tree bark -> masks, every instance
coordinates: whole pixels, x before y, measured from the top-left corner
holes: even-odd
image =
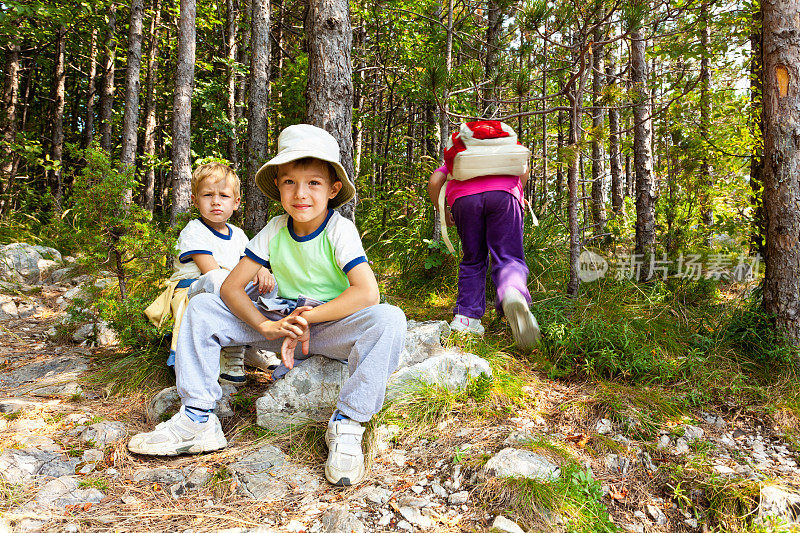
[[[603,132],[605,124],[605,114],[601,106],[601,94],[603,85],[604,69],[603,51],[602,46],[597,43],[603,40],[603,33],[599,27],[594,30],[594,44],[592,48],[592,124],[593,132],[591,144],[592,152],[592,186],[591,190],[592,202],[592,212],[594,235],[597,239],[606,232],[607,218],[606,212],[605,159],[603,151],[604,144],[603,139]],[[600,9],[598,17],[602,18],[604,10]]]
[[[125,104],[122,131],[121,166],[122,172],[133,172],[135,168],[135,161],[137,149],[139,117],[139,103],[142,38],[144,10],[144,0],[132,0],[130,10],[129,44],[126,75]],[[123,195],[123,203],[130,204],[132,200],[132,189],[127,189]]]
[[[191,98],[194,80],[194,68],[196,44],[196,0],[180,0],[180,11],[178,33],[178,42],[175,90],[173,107],[172,140],[172,198],[171,221],[174,225],[179,214],[187,212],[191,208],[190,197],[191,166],[190,159]]]
[[[306,92],[307,112],[306,116],[308,123],[323,128],[334,136],[339,143],[341,162],[351,180],[355,182],[352,147],[352,112],[353,96],[351,50],[352,40],[349,6],[347,0],[311,0],[305,22],[305,28],[308,41],[308,79]],[[339,209],[342,215],[354,221],[356,197]]]
[[[563,129],[564,125],[564,111],[559,110],[557,117],[557,147],[558,163],[556,167],[556,204],[559,210],[560,210],[563,204],[564,182],[563,157],[564,155],[564,133]]]
[[[227,104],[226,113],[230,128],[228,140],[228,158],[233,168],[238,166],[237,132],[236,107],[236,72],[237,44],[236,40],[237,34],[238,22],[237,18],[238,14],[235,0],[226,0],[227,31],[226,40],[226,56],[228,61],[227,84]]]
[[[800,213],[797,207],[800,202],[800,148],[797,143],[800,138],[800,31],[796,22],[800,12],[800,0],[766,0],[762,3],[763,13],[763,114],[765,136],[764,141],[764,204],[767,221],[766,262],[763,295],[765,310],[774,316],[777,327],[796,345],[800,345]]]
[[[483,117],[494,117],[498,111],[497,79],[499,71],[499,42],[503,23],[502,0],[487,0],[487,9],[486,50],[485,54],[484,67],[486,85],[482,92],[482,99],[481,104]]]
[[[619,139],[620,119],[619,108],[615,106],[611,106],[608,111],[609,123],[609,162],[611,182],[612,206],[613,212],[618,215],[623,213],[624,201],[624,183],[621,177],[621,169]],[[616,51],[613,47],[609,47],[608,59],[606,66],[606,85],[616,87]]]
[[[636,203],[635,254],[641,259],[640,281],[650,280],[650,257],[654,250],[655,232],[655,222],[654,207],[655,199],[652,166],[652,121],[649,92],[647,88],[648,78],[648,65],[646,59],[646,42],[639,28],[630,31],[631,61],[631,78],[634,102],[634,163],[636,178]]]
[[[6,53],[5,82],[3,96],[3,107],[0,124],[2,128],[2,138],[0,142],[0,213],[4,212],[7,204],[5,196],[10,189],[14,179],[13,171],[15,155],[11,149],[11,145],[15,142],[17,130],[17,108],[19,97],[20,60],[20,45],[16,42],[12,42]]]
[[[155,175],[154,160],[156,140],[157,116],[157,107],[155,99],[155,89],[158,67],[157,57],[158,53],[158,42],[161,13],[161,0],[154,0],[153,11],[149,32],[150,40],[148,50],[145,107],[144,143],[143,152],[147,166],[144,176],[142,200],[143,207],[152,212],[155,205]]]
[[[60,212],[63,193],[62,182],[62,171],[64,140],[63,122],[65,102],[65,83],[66,79],[65,70],[66,27],[62,26],[57,30],[56,39],[56,52],[54,76],[55,80],[53,113],[52,160],[56,166],[52,174],[51,189],[54,195],[57,208]]]
[[[445,40],[445,81],[442,91],[442,99],[438,117],[439,125],[439,140],[437,152],[437,157],[441,164],[444,160],[444,152],[449,135],[450,121],[448,116],[449,104],[449,94],[450,76],[452,68],[453,36],[453,0],[448,0],[447,5],[446,42]],[[442,239],[442,232],[447,229],[441,227],[441,218],[438,214],[438,210],[434,209],[433,231],[432,238],[436,243]]]
[[[97,53],[97,30],[93,29],[91,35],[91,40],[89,58],[89,70],[87,91],[86,100],[86,111],[84,127],[83,144],[84,148],[91,146],[93,139],[94,117],[94,102],[96,90],[96,85],[97,63],[96,57]]]
[[[99,106],[99,115],[101,143],[100,147],[108,152],[111,152],[112,118],[113,111],[116,46],[116,6],[112,4],[109,9],[107,34],[104,46],[105,50],[103,69],[103,74],[101,92]]]
[[[267,223],[269,200],[258,188],[255,182],[255,173],[266,160],[268,152],[268,126],[269,79],[270,57],[269,28],[270,13],[268,0],[252,0],[251,49],[250,86],[248,104],[248,150],[245,217],[244,230],[255,233]]]

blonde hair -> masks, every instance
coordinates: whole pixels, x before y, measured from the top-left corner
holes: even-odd
[[[207,179],[212,179],[214,183],[224,180],[232,186],[235,198],[240,198],[241,194],[241,187],[239,178],[232,168],[221,163],[213,162],[200,165],[194,170],[191,180],[191,194],[196,196],[200,183]]]

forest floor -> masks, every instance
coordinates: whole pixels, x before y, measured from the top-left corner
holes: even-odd
[[[222,421],[230,446],[219,452],[175,458],[151,458],[130,454],[124,445],[130,435],[153,428],[146,414],[146,404],[159,389],[122,394],[95,379],[112,349],[81,346],[51,334],[63,314],[55,303],[66,287],[44,285],[11,294],[19,309],[28,309],[29,317],[0,320],[0,467],[16,475],[20,483],[0,482],[0,531],[294,531],[479,531],[516,529],[496,517],[504,516],[528,531],[695,531],[759,529],[758,516],[766,516],[764,489],[774,486],[799,507],[800,455],[790,429],[799,427],[793,410],[741,406],[734,402],[708,403],[694,410],[669,402],[670,388],[644,385],[633,386],[601,380],[549,379],[544,371],[532,370],[530,361],[509,349],[509,337],[500,318],[491,323],[502,349],[490,357],[496,380],[489,390],[474,389],[464,394],[431,391],[411,402],[389,405],[370,428],[370,473],[360,485],[342,489],[325,484],[322,467],[325,458],[324,425],[315,424],[279,435],[266,433],[255,425],[254,401],[271,383],[268,375],[254,370],[233,402],[235,415]],[[268,485],[266,493],[277,497],[254,500],[239,490],[236,461],[260,453],[286,454],[272,464],[296,465],[304,472],[299,481],[290,479],[281,489]],[[482,472],[490,456],[511,445],[530,450],[561,466],[559,482],[496,479]],[[60,488],[26,482],[26,472],[41,466],[74,473],[75,484]],[[408,318],[447,318],[447,302],[420,304],[417,310],[408,298]],[[453,334],[444,342],[477,352],[497,349]]]

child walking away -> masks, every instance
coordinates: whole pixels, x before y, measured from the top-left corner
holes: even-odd
[[[497,291],[497,308],[509,321],[515,341],[521,348],[531,348],[539,342],[540,334],[538,323],[529,309],[531,299],[527,286],[528,268],[524,257],[523,240],[524,186],[527,180],[530,152],[518,142],[514,129],[499,121],[478,121],[463,124],[450,138],[444,155],[445,163],[431,175],[428,185],[429,196],[448,226],[455,224],[462,246],[463,256],[459,266],[458,295],[451,328],[456,331],[481,335],[485,332],[481,321],[486,309],[485,280],[490,258],[492,266],[491,275]]]
[[[333,210],[353,197],[355,189],[340,162],[338,143],[327,131],[303,123],[285,128],[278,139],[278,154],[260,169],[255,178],[260,189],[283,207],[285,214],[273,218],[246,246],[245,255],[226,279],[219,294],[200,294],[190,301],[181,327],[176,356],[176,383],[183,407],[172,419],[157,426],[154,431],[134,436],[127,445],[132,452],[153,455],[172,455],[216,450],[228,445],[217,418],[212,412],[222,393],[216,378],[219,349],[226,346],[248,344],[280,352],[283,365],[289,369],[310,353],[348,362],[350,377],[343,385],[324,437],[329,449],[324,476],[335,485],[357,484],[366,474],[362,447],[363,425],[382,408],[389,376],[395,370],[405,342],[406,318],[399,308],[379,302],[378,284],[366,258],[356,226]],[[260,297],[245,287],[263,266],[270,266],[277,281],[277,298]],[[281,315],[266,309],[277,309],[280,302]]]
[[[240,205],[241,199],[239,178],[229,166],[218,163],[209,163],[198,166],[193,173],[191,181],[191,199],[201,218],[191,220],[180,233],[177,244],[178,254],[174,260],[175,271],[168,281],[166,290],[144,311],[151,322],[160,327],[171,312],[174,319],[172,340],[167,366],[174,367],[175,351],[182,318],[189,298],[201,293],[219,294],[219,289],[230,271],[237,265],[249,240],[241,229],[227,222]],[[246,382],[243,361],[245,346],[231,346],[220,351],[220,380],[238,386]],[[263,268],[252,279],[262,293],[273,290],[275,283],[267,268]]]

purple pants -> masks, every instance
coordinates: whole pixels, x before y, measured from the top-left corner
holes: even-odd
[[[463,257],[459,266],[458,295],[454,313],[480,319],[486,311],[485,278],[490,256],[492,264],[491,276],[497,290],[496,304],[498,311],[502,312],[501,303],[508,288],[516,288],[530,304],[531,299],[527,286],[528,267],[525,261],[523,245],[523,214],[519,201],[507,191],[487,191],[457,198],[451,209],[462,246]]]

